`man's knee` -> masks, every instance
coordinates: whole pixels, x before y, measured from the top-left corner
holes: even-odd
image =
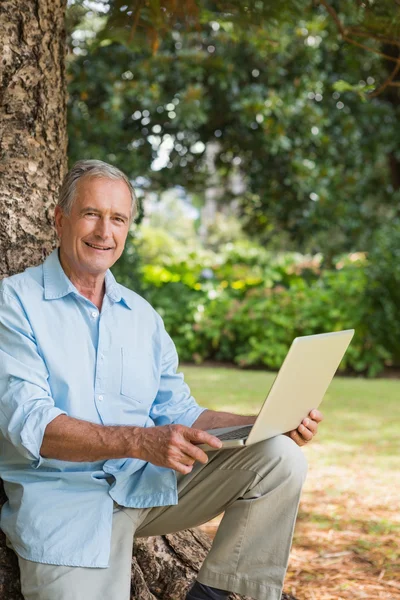
[[[264,465],[258,470],[260,477],[269,479],[272,477],[297,489],[303,486],[307,473],[307,461],[303,452],[297,444],[290,438],[284,435],[280,435],[249,447],[253,448],[253,452],[257,455],[257,463]]]
[[[277,448],[276,452],[280,459],[281,468],[285,474],[292,479],[297,479],[299,483],[302,487],[306,478],[308,467],[306,456],[299,446],[290,438],[285,435],[281,435],[274,438]]]

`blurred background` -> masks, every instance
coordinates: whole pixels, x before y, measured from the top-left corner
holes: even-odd
[[[341,368],[373,376],[400,363],[400,320],[396,317],[400,301],[400,84],[392,74],[399,67],[400,7],[391,0],[373,9],[363,2],[295,2],[265,3],[174,1],[68,0],[69,162],[94,157],[118,166],[131,177],[141,201],[141,215],[131,233],[125,254],[114,269],[119,281],[143,294],[161,313],[184,361],[227,361],[243,367],[279,367],[293,336],[354,327],[357,333]]]
[[[357,331],[340,369],[346,377],[336,377],[322,406],[327,418],[320,435],[306,451],[310,461],[310,474],[303,499],[288,576],[289,590],[299,598],[321,599],[362,598],[400,598],[398,480],[400,419],[398,370],[400,360],[400,3],[396,0],[248,1],[144,0],[68,0],[69,162],[93,157],[118,166],[130,176],[141,202],[140,216],[132,228],[124,255],[113,269],[119,281],[146,297],[162,316],[183,361],[185,375],[200,403],[209,407],[244,412],[256,412],[294,336],[353,328]],[[218,523],[207,526],[212,536]]]

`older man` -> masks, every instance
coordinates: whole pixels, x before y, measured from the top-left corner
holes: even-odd
[[[220,450],[220,441],[204,430],[227,425],[253,423],[255,418],[211,411],[198,406],[177,370],[177,352],[158,315],[142,297],[118,284],[109,270],[122,253],[131,220],[136,214],[136,198],[130,182],[120,170],[99,161],[79,161],[66,176],[54,217],[60,246],[39,266],[2,281],[0,292],[0,416],[1,444],[0,471],[8,498],[1,515],[1,526],[18,557],[25,600],[125,600],[129,599],[132,537],[162,534],[197,525],[225,511],[216,539],[187,599],[197,600],[226,598],[231,590],[261,600],[279,600],[306,466],[300,447],[314,436],[322,414],[314,410],[297,430],[241,450]],[[205,453],[199,445],[204,442],[216,450]]]

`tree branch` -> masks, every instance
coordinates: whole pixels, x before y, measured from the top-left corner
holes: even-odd
[[[348,36],[349,29],[346,29],[340,19],[336,11],[329,4],[326,0],[318,0],[321,5],[323,5],[332,17],[336,24],[340,33],[345,41],[351,44],[378,55],[387,60],[397,63],[398,59],[391,56],[383,53],[375,49],[360,43]]]
[[[363,49],[378,55],[383,58],[392,62],[398,63],[398,59],[396,58],[381,52],[370,47],[360,43],[352,39],[347,36],[343,36],[344,41],[345,41]]]
[[[326,0],[319,0],[319,3],[323,5],[330,14],[334,20],[342,36],[346,36],[346,31],[335,10],[330,6]]]
[[[333,19],[344,41],[361,48],[369,52],[376,54],[385,59],[396,64],[392,72],[386,80],[373,92],[367,95],[370,98],[380,95],[388,86],[400,87],[400,82],[392,82],[400,70],[400,56],[397,58],[386,54],[359,42],[351,38],[349,34],[356,36],[374,39],[382,43],[392,44],[400,47],[400,43],[399,41],[386,38],[351,27],[345,28],[336,11],[326,0],[318,0],[319,4],[324,6]],[[400,4],[400,0],[395,0],[396,4]]]
[[[395,67],[392,72],[386,80],[384,81],[382,85],[373,92],[368,95],[369,98],[375,97],[382,93],[386,87],[387,87],[392,84],[393,81],[397,74],[400,70],[400,59],[399,59],[396,66]],[[399,83],[400,86],[400,82],[395,82]]]
[[[377,41],[391,45],[395,45],[400,47],[400,41],[393,38],[387,38],[367,31],[363,31],[358,29],[354,27],[350,27],[346,30],[351,34],[358,37],[365,37],[377,40]]]
[[[140,13],[142,6],[142,0],[139,0],[137,5],[134,11],[133,21],[130,33],[129,35],[128,42],[131,43],[132,41],[138,25],[140,14]]]

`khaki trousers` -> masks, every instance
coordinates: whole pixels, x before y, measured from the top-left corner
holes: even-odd
[[[130,600],[131,561],[133,538],[159,535],[197,526],[225,511],[211,549],[198,575],[198,580],[203,584],[249,596],[257,600],[280,600],[302,485],[306,474],[306,463],[303,453],[291,439],[284,435],[238,450],[225,450],[210,452],[208,465],[197,464],[189,475],[178,475],[179,505],[146,509],[131,509],[116,505],[114,510],[110,565],[107,569],[56,566],[32,562],[19,557],[22,590],[25,600]]]

